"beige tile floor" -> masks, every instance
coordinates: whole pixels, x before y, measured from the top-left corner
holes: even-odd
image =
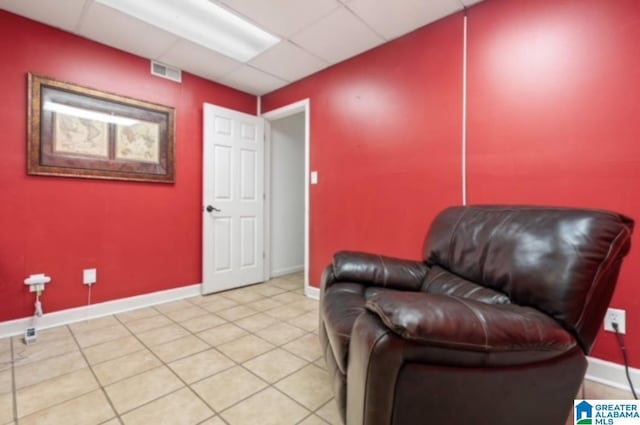
[[[225,425],[303,425],[340,424],[332,397],[317,336],[318,303],[303,296],[302,274],[294,274],[257,285],[203,297],[197,297],[42,331],[35,344],[26,346],[20,337],[0,339],[0,425]]]
[[[296,274],[274,279],[266,283],[203,297],[197,297],[42,331],[36,344],[25,346],[20,337],[0,339],[0,425],[139,425],[340,425],[317,337],[317,301],[303,297],[301,274]],[[586,382],[586,398],[629,398],[631,394],[591,382]]]

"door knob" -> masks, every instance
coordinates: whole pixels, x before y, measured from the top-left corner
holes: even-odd
[[[209,212],[215,211],[216,212],[221,212],[221,210],[210,205],[209,204],[206,208],[206,211]]]

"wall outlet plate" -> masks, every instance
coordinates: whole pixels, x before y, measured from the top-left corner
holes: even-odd
[[[609,308],[605,316],[604,321],[604,328],[606,331],[615,332],[612,323],[617,323],[618,327],[618,332],[621,334],[626,334],[626,314],[625,310],[612,308]]]
[[[94,267],[93,269],[84,269],[83,272],[83,284],[91,286],[97,282],[97,271]]]

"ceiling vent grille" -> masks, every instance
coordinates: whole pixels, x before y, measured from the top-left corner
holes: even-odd
[[[152,60],[151,63],[151,74],[157,76],[181,83],[182,79],[181,70],[177,68]]]

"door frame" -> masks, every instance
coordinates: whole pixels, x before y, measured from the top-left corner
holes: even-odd
[[[309,242],[310,216],[310,196],[309,192],[310,178],[310,150],[311,146],[310,131],[310,99],[307,98],[284,106],[259,115],[265,119],[265,191],[266,195],[265,210],[265,250],[266,254],[265,263],[265,280],[269,280],[271,272],[270,253],[271,236],[270,231],[271,225],[270,206],[271,180],[270,182],[271,160],[271,121],[282,119],[303,112],[304,114],[304,167],[305,173],[304,182],[305,186],[304,197],[304,292],[306,296],[313,298],[319,298],[319,289],[309,285],[309,268],[310,246]]]

